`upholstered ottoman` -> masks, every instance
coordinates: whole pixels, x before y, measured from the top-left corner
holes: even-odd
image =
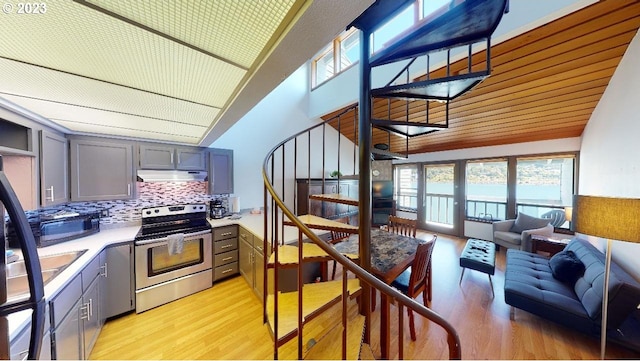
[[[475,239],[469,239],[460,257],[460,267],[462,267],[462,271],[459,283],[460,285],[464,274],[464,272],[467,268],[481,272],[486,273],[489,277],[492,294],[494,297],[494,293],[491,276],[495,274],[495,245],[491,242]]]

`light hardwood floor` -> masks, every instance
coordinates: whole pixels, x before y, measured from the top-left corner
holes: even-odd
[[[91,355],[91,359],[273,359],[273,342],[261,318],[261,303],[248,287],[242,277],[238,276],[216,284],[210,289],[137,315],[133,313],[109,321],[104,327]],[[503,291],[505,256],[504,248],[496,256],[496,275],[492,278],[496,297],[492,298],[487,274],[467,270],[459,287],[460,268],[458,262],[465,240],[440,234],[433,255],[434,282],[432,308],[453,324],[461,337],[462,359],[599,359],[599,339],[588,336],[519,310],[515,311],[515,322],[509,319],[510,307],[505,304]],[[405,359],[447,359],[448,355],[445,333],[438,327],[416,316],[417,341],[411,343],[405,316]],[[640,358],[640,354],[608,342],[606,358]],[[397,356],[397,321],[392,323],[392,354]],[[372,333],[373,355],[380,356],[378,334]],[[378,323],[377,311],[372,320],[375,330]],[[429,233],[419,231],[418,237],[429,237]],[[392,309],[392,320],[397,318],[397,310]]]

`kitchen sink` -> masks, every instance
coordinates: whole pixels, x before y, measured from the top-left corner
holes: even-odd
[[[22,298],[29,295],[29,285],[27,275],[26,266],[23,259],[6,265],[7,289],[7,299]],[[44,285],[49,282],[87,251],[81,249],[80,251],[68,252],[39,257]]]

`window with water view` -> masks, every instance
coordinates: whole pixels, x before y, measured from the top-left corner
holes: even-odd
[[[495,220],[504,220],[506,216],[506,211],[508,191],[507,177],[508,173],[508,165],[507,160],[491,160],[487,161],[471,161],[466,164],[466,217],[472,219],[476,218],[490,221]]]

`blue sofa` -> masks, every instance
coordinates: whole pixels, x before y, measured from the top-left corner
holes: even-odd
[[[604,277],[604,254],[587,241],[575,238],[565,247],[565,251],[571,250],[585,266],[584,274],[578,278],[574,285],[560,281],[554,277],[548,257],[510,248],[507,252],[504,291],[506,303],[514,307],[578,330],[598,336],[600,332]],[[640,284],[612,261],[609,290],[608,330],[616,330],[635,311],[640,303]]]

